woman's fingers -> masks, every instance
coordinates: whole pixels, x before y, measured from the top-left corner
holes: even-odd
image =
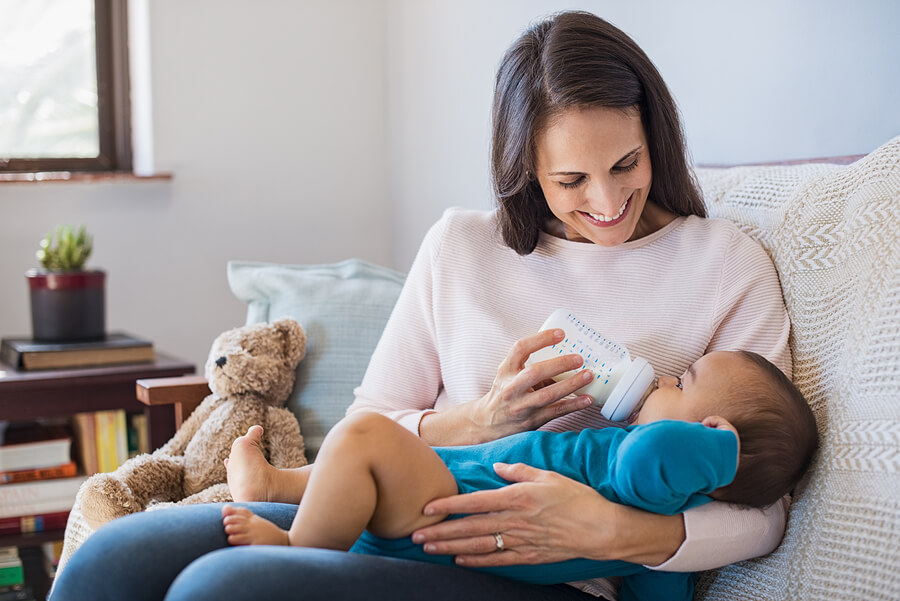
[[[506,509],[510,503],[510,491],[506,488],[480,491],[437,499],[428,503],[424,509],[425,515],[458,514],[462,513],[471,514],[479,514]],[[464,522],[464,519],[443,522],[422,530],[431,530],[438,526],[446,526],[446,528],[438,528],[437,531],[454,532],[451,526],[455,526],[460,522]]]
[[[595,553],[594,544],[607,545],[603,536],[615,530],[605,525],[616,505],[604,499],[589,487],[558,474],[519,463],[511,464],[495,463],[494,468],[498,475],[513,484],[499,489],[437,499],[426,506],[426,512],[471,514],[459,519],[449,520],[413,532],[413,541],[424,544],[426,553],[454,555],[458,564],[475,567],[518,564],[548,563],[586,555],[586,548]],[[502,549],[498,550],[497,532],[503,540]]]
[[[525,363],[531,354],[541,349],[559,342],[564,338],[565,334],[563,330],[559,329],[551,329],[538,332],[520,339],[516,341],[501,366],[501,372],[505,369],[512,372],[518,372],[524,367]]]

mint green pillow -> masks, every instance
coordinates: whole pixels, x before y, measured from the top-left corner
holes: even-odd
[[[228,263],[228,279],[232,292],[248,305],[247,323],[269,321],[283,317],[292,317],[300,323],[307,335],[307,354],[297,367],[297,379],[287,406],[298,418],[310,461],[314,458],[327,431],[342,418],[353,397],[353,389],[359,385],[370,358],[403,285],[405,274],[357,259],[350,259],[335,264],[313,265],[288,265],[256,262],[232,261]]]

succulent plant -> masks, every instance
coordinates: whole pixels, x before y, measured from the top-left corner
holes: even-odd
[[[87,234],[84,225],[76,232],[70,226],[58,226],[55,233],[55,242],[53,231],[40,241],[40,250],[35,254],[45,269],[56,271],[73,271],[82,270],[92,250],[92,237]]]

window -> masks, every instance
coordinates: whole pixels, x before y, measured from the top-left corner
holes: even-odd
[[[53,171],[132,171],[130,127],[126,0],[0,0],[0,127],[0,171],[13,172]]]

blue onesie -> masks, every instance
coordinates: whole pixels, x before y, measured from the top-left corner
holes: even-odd
[[[554,471],[592,487],[609,500],[655,513],[673,515],[710,501],[706,494],[731,482],[737,469],[737,440],[732,432],[710,428],[698,423],[667,420],[624,428],[613,427],[560,433],[537,431],[525,432],[480,445],[434,448],[456,478],[460,494],[509,485],[493,471],[493,462],[523,463],[545,470]],[[624,576],[619,601],[661,599],[692,599],[694,575],[689,573],[657,572],[629,562],[573,559],[549,564],[477,568],[482,571],[534,584],[553,584],[610,576]],[[453,556],[427,554],[409,539],[382,539],[366,531],[350,551],[453,565]]]

